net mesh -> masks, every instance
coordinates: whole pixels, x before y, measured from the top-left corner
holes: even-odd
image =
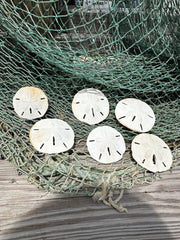
[[[129,144],[136,134],[120,125],[115,119],[114,110],[117,103],[120,99],[131,97],[140,99],[151,105],[156,115],[156,123],[151,133],[156,134],[169,144],[174,154],[174,164],[178,163],[180,140],[180,114],[179,110],[180,76],[179,66],[180,60],[180,4],[178,0],[114,0],[110,1],[98,0],[44,0],[39,1],[35,0],[1,0],[0,7],[0,45],[1,49],[0,60],[0,120],[1,158],[12,161],[20,172],[26,173],[31,181],[44,188],[64,192],[74,192],[83,191],[90,194],[106,184],[107,188],[112,189],[130,188],[136,183],[151,182],[157,175],[148,172],[136,164],[131,157]],[[72,114],[71,105],[73,97],[80,89],[92,87],[101,90],[109,99],[111,111],[107,119],[99,125],[108,125],[114,127],[122,133],[128,145],[128,149],[122,161],[106,167],[96,163],[89,157],[86,147],[85,141],[89,133],[94,127],[78,121]],[[74,148],[68,152],[56,155],[47,155],[36,152],[29,142],[29,131],[35,121],[19,119],[12,108],[12,99],[17,90],[24,86],[35,86],[41,88],[49,98],[50,106],[45,118],[59,118],[68,122],[74,129],[76,136],[76,142]]]

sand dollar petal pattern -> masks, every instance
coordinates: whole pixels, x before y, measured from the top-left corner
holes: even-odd
[[[106,164],[115,162],[119,161],[122,157],[126,149],[125,142],[123,136],[115,129],[111,127],[107,126],[99,126],[91,131],[87,139],[87,145],[90,156],[98,162]]]
[[[17,113],[19,117],[31,120],[32,119],[34,119],[42,117],[46,112],[48,108],[48,99],[44,92],[40,89],[36,87],[31,87],[24,87],[20,88],[14,96],[13,99],[13,104],[15,112]]]
[[[115,114],[117,119],[121,124],[130,129],[136,132],[147,132],[151,130],[155,123],[155,117],[154,113],[152,109],[149,105],[142,101],[134,98],[128,98],[120,101],[118,103],[115,110]]]
[[[64,152],[70,149],[74,144],[74,132],[70,125],[64,121],[63,120],[55,119],[43,119],[34,124],[30,131],[30,139],[31,143],[34,147],[34,148],[40,152],[47,153],[51,154],[56,153]]]
[[[74,97],[72,104],[72,110],[74,115],[77,119],[90,125],[96,124],[99,123],[105,119],[106,119],[109,113],[109,104],[108,100],[104,94],[99,90],[92,88],[87,88],[89,89],[84,89],[78,92]]]
[[[132,155],[135,161],[140,165],[146,169],[152,172],[162,172],[167,170],[171,168],[172,163],[172,159],[173,159],[171,151],[168,146],[162,139],[155,135],[146,133],[142,133],[142,134],[137,135],[133,140],[131,145]]]

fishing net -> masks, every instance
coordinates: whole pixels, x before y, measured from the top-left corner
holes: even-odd
[[[178,163],[178,158],[180,143],[180,125],[179,121],[180,115],[179,111],[180,75],[179,67],[180,59],[180,4],[178,0],[63,0],[30,1],[23,0],[1,0],[0,7],[0,89],[1,93],[0,98],[0,142],[1,146],[0,150],[1,158],[12,161],[20,173],[26,173],[30,181],[41,187],[61,192],[83,192],[91,195],[97,191],[102,191],[101,199],[106,200],[108,190],[127,189],[138,183],[152,182],[158,175],[149,172],[136,164],[132,159],[130,151],[130,143],[137,134],[120,125],[115,118],[114,111],[117,102],[124,98],[133,97],[143,100],[153,108],[156,116],[156,123],[151,132],[160,137],[171,147],[174,155],[174,165]],[[87,151],[85,142],[89,133],[94,127],[78,121],[72,114],[71,105],[73,97],[79,90],[91,87],[99,89],[106,95],[110,103],[110,113],[107,119],[98,125],[109,125],[121,132],[127,144],[127,151],[122,161],[106,166],[97,163],[91,159]],[[41,88],[49,98],[50,106],[48,111],[44,118],[59,118],[68,122],[74,129],[76,136],[74,147],[66,153],[50,155],[39,153],[30,145],[29,136],[29,130],[36,121],[22,120],[16,114],[12,106],[12,99],[17,90],[24,86],[35,86]],[[108,199],[112,201],[112,193]]]

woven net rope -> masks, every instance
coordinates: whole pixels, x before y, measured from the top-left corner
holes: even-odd
[[[83,0],[53,0],[31,1],[1,0],[0,7],[0,94],[0,149],[1,159],[6,159],[12,161],[20,172],[27,174],[31,182],[47,189],[63,192],[77,192],[82,191],[90,195],[99,190],[103,190],[105,195],[106,190],[130,188],[135,184],[140,183],[151,182],[156,178],[157,174],[150,173],[135,163],[132,159],[130,149],[130,143],[137,134],[119,124],[115,117],[114,110],[119,100],[130,97],[140,99],[151,106],[156,116],[156,124],[150,132],[160,137],[171,147],[174,157],[174,165],[178,164],[180,141],[180,114],[179,110],[180,76],[179,66],[180,60],[180,4],[178,0],[106,0]],[[99,164],[90,158],[85,142],[89,132],[95,127],[81,122],[74,117],[71,108],[71,104],[74,96],[80,89],[93,87],[101,90],[109,100],[110,106],[110,113],[107,119],[97,126],[107,125],[115,128],[122,133],[127,144],[127,151],[121,161],[107,166]],[[76,135],[74,148],[64,153],[50,155],[37,152],[31,145],[29,139],[29,130],[36,121],[20,119],[14,111],[12,104],[13,95],[23,86],[33,86],[41,88],[49,98],[49,110],[43,118],[58,118],[68,122],[74,130]]]

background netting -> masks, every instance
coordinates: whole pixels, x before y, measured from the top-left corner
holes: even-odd
[[[178,163],[178,158],[180,143],[180,102],[179,98],[180,88],[180,2],[176,0],[114,0],[110,1],[86,0],[40,0],[1,0],[0,5],[0,110],[0,149],[1,159],[6,159],[12,161],[20,172],[26,173],[31,181],[44,188],[64,192],[75,192],[82,191],[92,194],[91,188],[95,191],[102,188],[115,189],[130,188],[136,183],[151,182],[157,175],[148,172],[136,164],[131,157],[129,144],[137,134],[120,125],[115,118],[114,111],[117,102],[124,98],[133,97],[143,100],[153,108],[156,116],[156,124],[150,132],[157,135],[169,144],[174,154],[174,164]],[[128,149],[123,160],[107,167],[97,163],[90,158],[87,152],[85,141],[89,133],[95,126],[89,126],[77,120],[72,114],[71,103],[74,96],[80,89],[91,87],[99,89],[108,97],[111,109],[108,118],[101,125],[109,125],[120,131],[125,139]],[[66,153],[55,155],[47,155],[36,152],[30,144],[29,139],[29,130],[36,121],[20,120],[12,108],[12,99],[17,90],[24,86],[35,86],[41,88],[49,98],[50,106],[48,111],[44,118],[59,118],[68,122],[74,129],[76,136],[76,142],[74,148]]]

